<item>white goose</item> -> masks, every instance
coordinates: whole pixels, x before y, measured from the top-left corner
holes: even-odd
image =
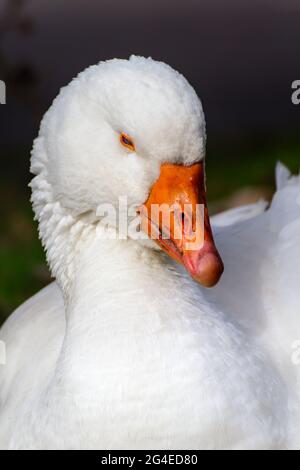
[[[56,281],[24,304],[10,317],[0,332],[0,339],[7,344],[7,364],[0,367],[0,447],[15,449],[269,449],[300,448],[299,378],[300,303],[299,299],[300,255],[300,182],[298,177],[291,178],[283,167],[278,167],[278,190],[269,209],[259,205],[218,216],[214,228],[216,242],[225,264],[225,272],[217,287],[209,290],[199,285],[212,286],[220,279],[223,266],[212,239],[207,213],[203,248],[187,249],[188,231],[182,242],[160,241],[161,246],[186,267],[173,261],[152,241],[109,239],[102,220],[96,215],[100,203],[111,203],[117,208],[119,196],[127,195],[129,204],[140,205],[146,202],[192,202],[205,202],[204,184],[205,122],[201,104],[194,91],[183,77],[166,65],[148,59],[133,57],[129,60],[114,60],[88,68],[61,91],[43,120],[32,154],[32,199],[48,261]],[[142,225],[147,232],[149,228],[141,211]],[[111,224],[111,235],[120,228]]]

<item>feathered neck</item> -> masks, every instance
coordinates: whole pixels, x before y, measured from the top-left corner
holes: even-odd
[[[73,216],[54,198],[52,186],[49,181],[49,177],[47,169],[47,158],[42,139],[36,138],[32,153],[31,172],[36,175],[31,182],[32,195],[31,200],[36,219],[39,225],[39,235],[46,253],[47,261],[51,271],[52,276],[56,278],[65,296],[69,291],[73,280],[74,272],[74,265],[76,254],[80,244],[94,227],[80,219]]]

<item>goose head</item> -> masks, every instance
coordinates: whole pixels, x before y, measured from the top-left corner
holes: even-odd
[[[63,278],[69,278],[68,269],[72,255],[70,238],[66,243],[65,236],[72,234],[77,237],[96,221],[99,205],[108,203],[117,208],[120,198],[126,195],[128,205],[136,207],[143,231],[150,240],[149,247],[162,249],[184,266],[194,279],[206,287],[213,287],[222,275],[223,265],[213,239],[207,208],[205,190],[205,119],[201,103],[194,90],[183,76],[165,64],[149,59],[134,56],[127,60],[112,60],[90,67],[78,75],[67,87],[63,88],[42,121],[39,135],[34,144],[31,171],[36,175],[31,184],[33,192],[32,201],[39,223],[40,235],[46,248],[49,263],[54,275],[64,283]],[[170,207],[173,215],[167,228],[164,216]],[[161,212],[151,213],[151,207],[161,207]]]

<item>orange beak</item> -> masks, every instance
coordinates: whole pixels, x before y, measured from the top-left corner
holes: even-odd
[[[205,184],[205,171],[204,162],[188,166],[169,164],[162,164],[159,179],[154,183],[149,196],[144,205],[139,208],[141,219],[141,228],[160,245],[162,249],[178,262],[184,265],[193,278],[205,287],[212,287],[217,284],[224,270],[224,265],[214,243],[207,207]]]

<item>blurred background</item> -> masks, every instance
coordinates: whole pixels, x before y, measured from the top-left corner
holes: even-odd
[[[207,161],[209,200],[213,212],[265,198],[270,199],[274,188],[274,165],[280,159],[294,171],[299,171],[300,155],[300,106],[291,104],[292,82],[300,78],[300,0],[120,0],[0,0],[0,79],[7,83],[7,104],[0,106],[1,167],[0,178],[0,323],[22,302],[50,280],[29,202],[30,195],[27,185],[30,180],[29,161],[32,142],[37,134],[40,120],[61,87],[87,66],[112,57],[126,58],[133,53],[165,61],[185,75],[201,97],[206,112],[208,136],[208,157]]]

